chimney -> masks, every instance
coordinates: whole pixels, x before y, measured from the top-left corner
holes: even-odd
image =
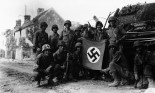
[[[24,18],[25,21],[30,21],[31,17],[30,15],[25,15]]]
[[[38,8],[37,11],[37,15],[41,14],[44,10],[44,8]]]
[[[21,26],[21,20],[19,19],[20,20],[16,20],[16,26]]]

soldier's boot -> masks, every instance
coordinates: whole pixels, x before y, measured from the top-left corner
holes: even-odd
[[[148,82],[149,82],[148,87],[149,88],[155,87],[154,86],[154,82],[152,78],[147,78]]]
[[[109,87],[115,87],[119,86],[121,82],[120,83],[120,79],[116,72],[115,72],[111,73],[111,74],[114,79],[113,83],[108,84]]]

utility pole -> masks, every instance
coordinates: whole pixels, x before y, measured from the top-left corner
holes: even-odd
[[[27,11],[27,6],[25,4],[25,16]]]

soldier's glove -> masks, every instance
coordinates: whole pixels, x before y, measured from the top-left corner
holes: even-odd
[[[137,79],[139,78],[137,74],[135,74],[135,80],[139,80]]]

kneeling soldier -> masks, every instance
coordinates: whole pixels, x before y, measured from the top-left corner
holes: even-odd
[[[120,84],[125,82],[122,80],[130,80],[134,78],[130,76],[133,76],[131,75],[130,74],[128,68],[127,60],[126,59],[124,55],[123,54],[122,50],[122,46],[120,46],[118,51],[115,53],[113,58],[109,65],[109,67],[105,70],[109,70],[109,72],[114,79],[114,82],[108,85],[110,87],[116,87],[120,85]]]
[[[73,54],[73,60],[71,66],[71,71],[72,75],[75,80],[79,78],[79,74],[81,70],[82,72],[82,54],[81,56],[82,50],[82,44],[79,42],[77,42],[75,46],[76,49],[74,53]]]
[[[148,84],[148,83],[145,76],[144,75],[145,62],[145,58],[146,54],[145,56],[146,52],[144,51],[144,47],[139,41],[135,41],[134,44],[134,48],[136,49],[136,53],[134,61],[134,72],[136,83],[135,81],[135,86],[133,87],[138,88],[146,88]]]
[[[56,66],[56,67],[59,71],[58,70],[59,73],[57,77],[58,77],[58,80],[62,80],[63,79],[66,67],[67,53],[65,50],[65,42],[61,41],[59,41],[58,44],[58,49],[53,55]]]
[[[50,56],[50,52],[49,52],[51,48],[50,47],[48,44],[44,44],[42,48],[42,53],[39,54],[36,59],[36,63],[34,69],[34,75],[35,73],[34,78],[37,82],[38,80],[37,85],[40,86],[40,83],[41,79],[45,78],[45,76],[50,75],[50,79],[49,79],[48,83],[49,85],[51,81],[50,80],[52,80],[52,76],[51,78],[52,74],[51,76],[52,69],[54,66],[54,61],[52,56]]]
[[[146,62],[144,71],[144,75],[147,79],[148,81],[148,88],[154,88],[155,86],[154,79],[155,81],[155,51],[150,51],[148,52],[147,53]]]

